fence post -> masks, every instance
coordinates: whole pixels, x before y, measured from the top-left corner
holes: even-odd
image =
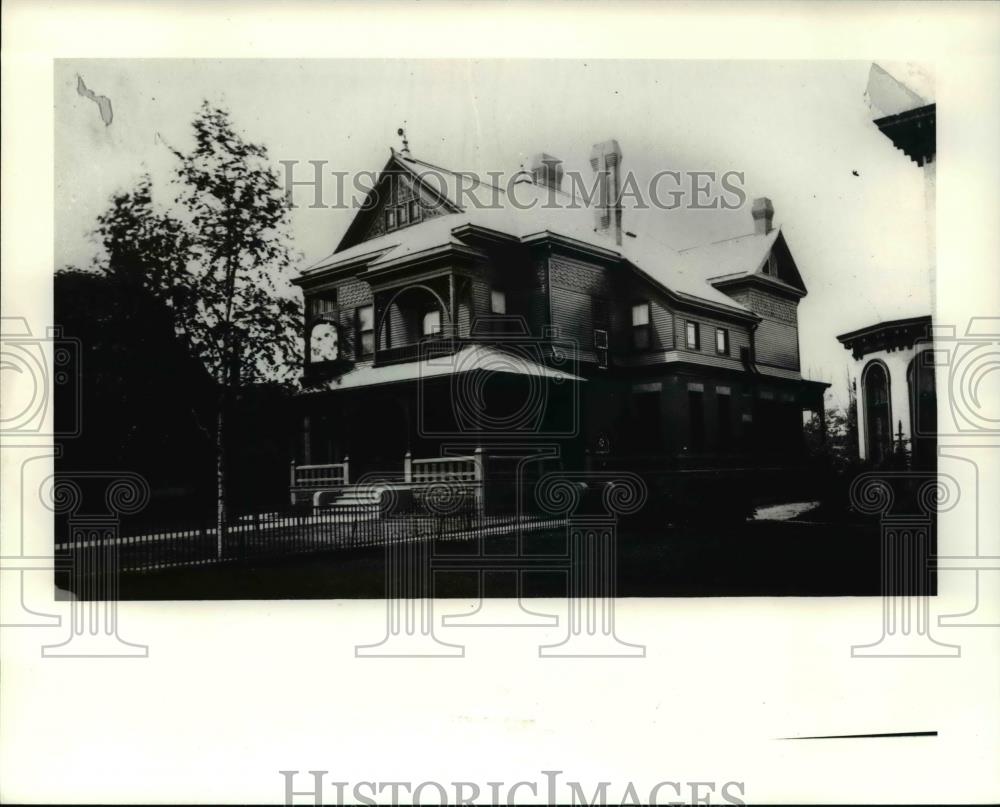
[[[294,507],[296,503],[296,498],[294,490],[296,483],[296,464],[294,458],[290,462],[290,488],[289,492],[291,505]]]
[[[474,493],[476,510],[478,515],[482,516],[484,512],[485,474],[484,456],[482,446],[476,446],[474,453],[474,477],[476,485]]]
[[[350,477],[349,474],[349,455],[345,455],[343,461],[344,486],[348,485]]]
[[[404,473],[404,483],[412,483],[412,454],[408,449],[404,457],[403,469]]]

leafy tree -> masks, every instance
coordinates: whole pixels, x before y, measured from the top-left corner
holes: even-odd
[[[263,382],[291,382],[300,352],[301,312],[297,299],[291,295],[286,271],[295,263],[289,231],[290,202],[263,146],[245,141],[236,131],[227,111],[204,101],[193,123],[195,142],[189,152],[171,149],[178,162],[172,186],[176,193],[171,209],[162,212],[154,206],[150,177],[143,177],[133,190],[115,196],[109,209],[98,220],[97,234],[106,250],[97,268],[153,293],[170,308],[176,332],[215,380],[218,390],[215,420],[218,543],[220,554],[227,521],[227,414],[235,389]]]
[[[825,455],[841,461],[850,460],[856,451],[856,432],[852,429],[851,410],[844,410],[838,406],[824,411],[825,431],[820,428],[819,415],[814,413],[803,425],[803,432],[808,450],[814,455]]]

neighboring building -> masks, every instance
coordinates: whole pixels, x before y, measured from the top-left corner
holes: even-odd
[[[645,234],[625,231],[618,196],[622,152],[615,140],[595,145],[590,159],[601,185],[596,209],[522,208],[527,200],[567,202],[561,161],[543,153],[508,189],[477,183],[463,205],[462,176],[413,157],[407,148],[392,152],[370,197],[371,207],[359,211],[332,255],[300,274],[306,313],[306,364],[301,398],[303,425],[300,460],[310,468],[292,480],[302,496],[345,475],[342,464],[349,455],[349,481],[374,472],[412,483],[448,473],[441,455],[456,446],[482,446],[487,458],[503,442],[554,446],[561,467],[580,468],[622,460],[631,468],[792,466],[803,457],[803,410],[822,413],[825,384],[801,378],[796,307],[807,289],[768,199],[754,200],[752,233],[678,253]],[[462,478],[487,475],[501,464],[499,456],[484,465],[461,465]]]
[[[931,317],[925,316],[876,324],[836,337],[852,354],[856,362],[858,385],[858,425],[860,458],[877,465],[885,463],[898,453],[912,454],[913,465],[928,467],[933,465],[936,446],[936,407],[933,345],[931,341]]]
[[[926,315],[877,323],[837,336],[838,340],[851,351],[856,363],[851,382],[858,393],[858,436],[860,457],[876,465],[882,464],[896,456],[905,456],[918,467],[933,467],[935,461],[937,421],[931,316]],[[932,91],[925,76],[915,68],[903,66],[897,68],[907,83],[899,80],[878,64],[872,64],[866,93],[873,111],[873,122],[890,141],[924,170],[928,241],[928,262],[932,305],[934,301],[935,255],[935,194],[936,119],[935,104],[927,99]]]

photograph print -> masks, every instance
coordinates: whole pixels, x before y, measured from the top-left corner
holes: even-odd
[[[60,449],[52,494],[58,590],[81,599],[174,600],[263,599],[930,595],[934,593],[936,408],[933,354],[935,123],[934,72],[925,65],[884,61],[354,60],[58,60],[54,68],[56,185],[54,316],[68,365],[54,397]],[[884,527],[902,516],[915,526],[903,535]]]

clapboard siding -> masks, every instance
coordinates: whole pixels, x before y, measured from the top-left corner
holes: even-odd
[[[749,347],[751,338],[748,327],[698,314],[678,313],[675,317],[675,326],[676,352],[681,360],[698,362],[709,366],[742,369],[743,365],[740,358],[741,348]],[[686,329],[688,321],[698,323],[700,332],[700,345],[698,350],[687,348]],[[728,329],[730,347],[728,356],[718,354],[716,348],[716,328]]]
[[[798,335],[796,326],[764,319],[758,327],[756,343],[756,358],[758,362],[792,370],[800,370],[798,347]]]
[[[664,299],[645,286],[616,282],[611,269],[560,256],[550,259],[550,301],[553,325],[561,337],[578,343],[580,360],[597,361],[594,346],[594,300],[599,297],[607,301],[608,313],[609,348],[611,361],[626,364],[657,364],[659,354],[674,348],[674,313]],[[650,329],[649,350],[638,353],[632,349],[632,305],[647,301],[650,306]]]
[[[760,289],[753,288],[734,291],[731,296],[763,318],[755,333],[755,356],[758,363],[796,371],[800,370],[797,318],[797,303]]]
[[[576,345],[578,360],[594,362],[597,358],[594,349],[594,326],[593,317],[594,297],[604,297],[612,304],[608,273],[604,267],[561,256],[553,256],[549,261],[549,299],[553,327],[560,338]]]

